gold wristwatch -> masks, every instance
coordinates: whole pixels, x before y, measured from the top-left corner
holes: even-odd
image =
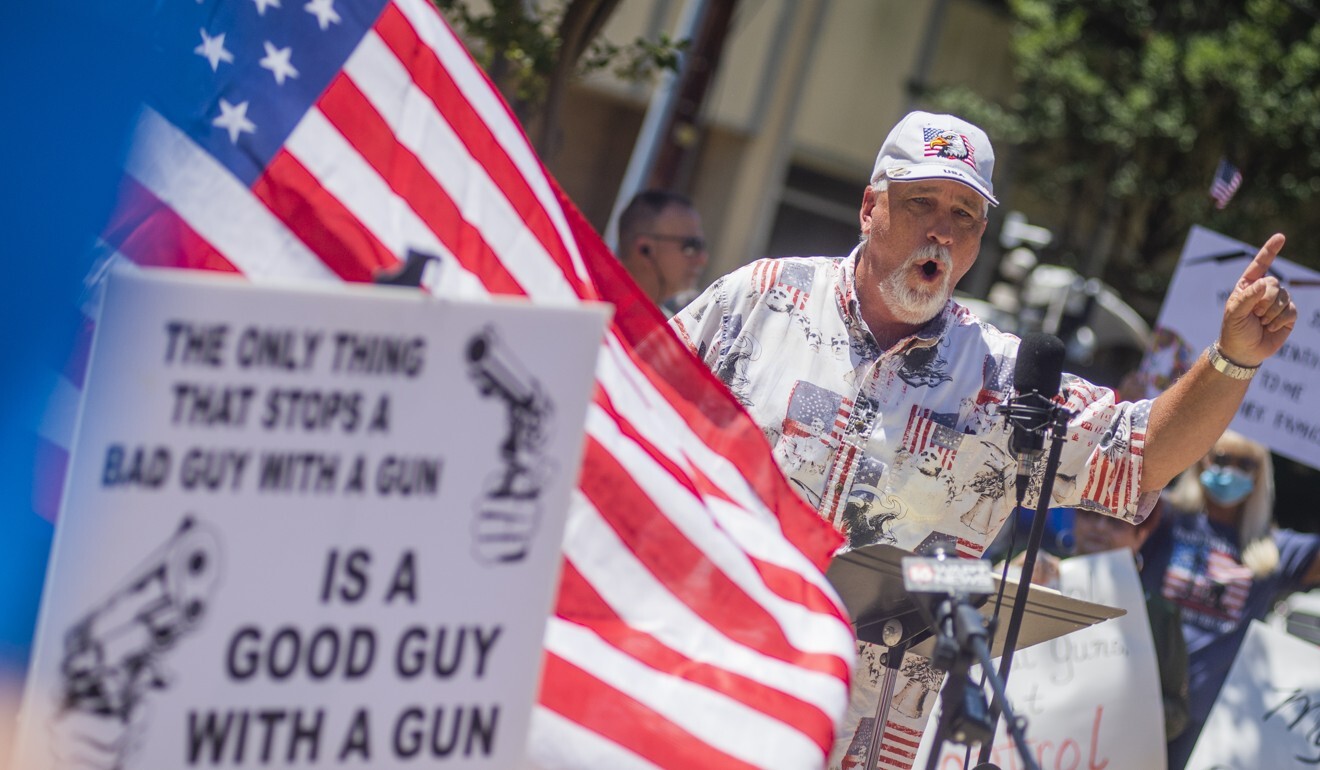
[[[1242,380],[1251,380],[1259,369],[1259,365],[1251,367],[1239,365],[1224,357],[1216,341],[1206,349],[1206,356],[1211,366],[1218,371],[1233,379]]]

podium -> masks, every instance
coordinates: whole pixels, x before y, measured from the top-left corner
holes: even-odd
[[[905,642],[909,651],[929,658],[933,645],[933,637],[903,585],[901,558],[917,554],[886,544],[874,544],[835,555],[826,574],[847,608],[858,639],[891,647]],[[1019,635],[1018,649],[1023,649],[1124,614],[1125,610],[1068,597],[1048,588],[1033,585],[1028,593],[1024,619]],[[1010,579],[1005,586],[1001,617],[1009,617],[1017,597],[1018,583]],[[1000,657],[1003,647],[1003,634],[996,632],[991,645],[991,656]],[[994,612],[994,601],[992,597],[981,602],[978,609],[986,619]],[[1001,582],[995,577],[996,596]]]

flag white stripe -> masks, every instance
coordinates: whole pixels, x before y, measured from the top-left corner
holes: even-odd
[[[586,628],[552,617],[546,633],[546,648],[567,661],[590,672],[595,677],[664,716],[676,725],[715,749],[759,767],[804,767],[822,764],[825,758],[821,748],[796,729],[715,691],[656,670],[619,651]]]
[[[729,637],[695,613],[647,570],[588,501],[581,501],[583,515],[576,523],[573,540],[565,542],[565,556],[628,626],[641,630],[683,656],[748,678],[814,705],[827,715],[834,716],[847,698],[847,688],[835,675],[804,669],[797,665],[768,656]],[[589,537],[590,550],[586,551],[580,543]]]
[[[126,162],[126,172],[179,215],[195,231],[244,274],[255,281],[276,277],[312,280],[338,280],[337,276],[278,219],[231,173],[181,131],[153,110],[145,109],[139,120],[132,152]]]

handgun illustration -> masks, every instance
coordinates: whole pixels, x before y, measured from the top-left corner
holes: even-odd
[[[162,664],[162,657],[198,625],[221,575],[221,552],[219,539],[214,530],[186,516],[172,536],[138,565],[103,602],[79,619],[65,634],[60,711],[82,711],[128,723],[149,690],[167,688],[169,682]]]
[[[500,447],[504,468],[489,491],[488,497],[530,499],[539,496],[548,467],[542,454],[554,406],[544,393],[538,381],[526,373],[522,366],[502,349],[493,329],[488,326],[470,340],[467,347],[469,374],[483,397],[494,397],[503,401],[507,412],[508,432]]]

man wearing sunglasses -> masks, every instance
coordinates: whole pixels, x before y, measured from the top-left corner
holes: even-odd
[[[666,301],[681,300],[680,305],[691,298],[708,260],[707,250],[701,220],[691,201],[683,195],[663,190],[647,190],[636,195],[620,216],[618,254],[622,263],[645,294],[669,316],[673,314]]]

